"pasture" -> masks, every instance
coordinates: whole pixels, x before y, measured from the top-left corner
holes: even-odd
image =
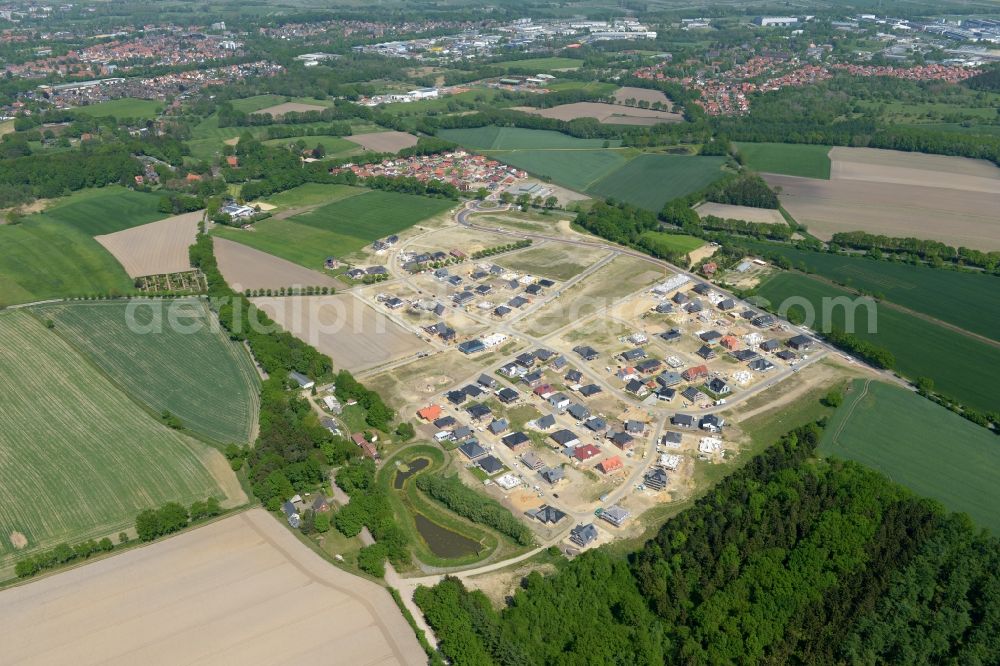
[[[449,129],[440,131],[439,136],[453,142],[458,143],[467,148],[476,150],[573,149],[601,148],[606,141],[599,139],[581,139],[558,132],[545,130],[536,130],[508,127],[485,126],[477,128]],[[618,140],[608,142],[612,148],[621,144]]]
[[[830,179],[831,163],[829,155],[830,147],[822,145],[770,143],[737,143],[736,147],[742,156],[747,167],[755,171],[760,172],[819,179]]]
[[[636,157],[621,168],[608,174],[588,188],[588,193],[600,197],[611,197],[658,213],[665,203],[675,198],[689,194],[706,186],[720,177],[724,158],[714,157],[649,154],[643,154]]]
[[[203,216],[202,210],[175,216],[105,235],[96,236],[95,240],[116,258],[130,277],[182,272],[190,269],[189,247],[194,243],[199,223]]]
[[[670,109],[672,108],[672,102],[662,91],[651,89],[625,86],[618,89],[614,92],[613,97],[616,103],[623,104],[629,99],[648,102],[652,104],[658,102]]]
[[[854,460],[878,471],[920,495],[939,500],[948,510],[967,513],[979,525],[1000,535],[1000,517],[996,510],[1000,497],[1000,486],[995,482],[1000,470],[1000,451],[994,434],[913,393],[884,383],[855,380],[843,403],[830,419],[819,448],[821,454]]]
[[[230,662],[251,665],[292,661],[393,666],[420,666],[428,659],[390,595],[381,586],[332,566],[265,511],[258,508],[204,525],[167,539],[0,593],[0,619],[6,628],[4,661],[25,665],[66,664],[85,666],[116,663],[183,664]]]
[[[129,98],[123,98],[114,100],[78,107],[75,110],[83,114],[96,117],[111,116],[122,118],[155,119],[164,105],[160,101]]]
[[[247,231],[220,229],[213,240],[219,268],[228,283],[237,291],[248,289],[278,289],[282,287],[322,287],[343,288],[342,284],[325,273],[320,272],[325,258],[322,246],[317,250],[309,246],[323,233],[304,226],[274,220],[268,228],[273,235],[269,237],[260,235],[259,230]],[[286,234],[295,234],[302,242],[302,249],[311,252],[298,254],[301,261],[293,262],[265,249],[258,249],[254,243],[263,240],[262,245],[273,250],[289,249]],[[309,269],[308,265],[314,266],[316,270]]]
[[[0,314],[0,375],[5,378],[0,387],[0,475],[4,480],[0,492],[0,568],[10,567],[16,557],[10,538],[18,533],[26,537],[28,551],[110,535],[131,527],[138,512],[171,500],[188,503],[211,496],[227,496],[227,507],[247,500],[223,456],[217,451],[167,428],[139,407],[54,332],[47,329],[27,311]]]
[[[911,310],[922,313],[977,334],[1000,340],[1000,278],[977,272],[963,272],[870,259],[864,257],[811,252],[774,244],[750,243],[751,248],[764,252],[777,252],[791,261],[793,265],[852,288],[866,291]]]
[[[768,174],[765,178],[771,187],[781,187],[780,198],[783,206],[796,221],[807,226],[810,233],[826,241],[836,232],[860,231],[897,237],[915,237],[943,242],[952,246],[964,246],[985,251],[1000,250],[1000,225],[996,213],[998,197],[996,193],[913,184],[905,184],[843,179],[825,180]],[[950,182],[942,175],[942,186]]]
[[[179,418],[184,427],[197,435],[221,444],[231,443],[248,444],[254,435],[259,408],[259,379],[252,360],[242,345],[228,340],[203,302],[196,300],[162,301],[133,301],[128,302],[62,303],[37,307],[33,310],[41,320],[54,320],[56,333],[70,345],[86,356],[126,393],[159,415],[166,409]]]
[[[352,294],[321,296],[269,297],[251,298],[252,302],[286,330],[331,357],[335,367],[355,372],[372,368],[426,350],[427,346],[421,339],[386,316],[383,312],[377,311]]]
[[[1000,395],[995,392],[995,368],[1000,367],[1000,347],[978,340],[907,313],[887,307],[877,307],[873,325],[874,332],[869,332],[869,315],[867,309],[860,306],[854,309],[854,326],[848,326],[844,307],[833,308],[827,321],[815,321],[812,328],[819,330],[826,326],[853,331],[859,338],[888,349],[896,358],[898,371],[910,378],[929,377],[934,379],[936,390],[962,403],[983,411],[1000,410]],[[758,295],[768,300],[774,310],[787,299],[792,298],[810,303],[818,319],[822,319],[823,298],[846,297],[853,301],[853,296],[842,289],[799,274],[779,273],[759,286]],[[802,312],[801,305],[792,305],[790,312]]]
[[[260,109],[255,113],[262,114],[268,114],[276,118],[280,117],[287,113],[303,113],[313,111],[322,111],[327,107],[314,104],[308,104],[296,102],[282,102],[282,103]]]
[[[230,100],[234,110],[249,113],[269,113],[273,115],[291,111],[322,110],[332,105],[330,101],[311,98],[292,98],[275,94],[263,94],[245,98]],[[281,109],[276,112],[275,108],[288,104],[288,108]],[[293,108],[294,106],[310,107],[312,108]]]

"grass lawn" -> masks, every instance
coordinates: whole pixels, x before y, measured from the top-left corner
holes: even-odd
[[[577,69],[583,65],[583,60],[563,57],[545,57],[520,60],[503,61],[495,64],[496,67],[502,67],[509,70],[526,70],[534,72],[544,72],[562,69]]]
[[[825,455],[855,460],[882,473],[918,494],[938,500],[950,510],[967,513],[981,526],[1000,535],[1000,514],[995,510],[1000,502],[1000,486],[996,482],[1000,469],[1000,450],[996,435],[909,391],[879,382],[871,382],[865,391],[865,381],[856,379],[845,400],[830,420],[819,449]]]
[[[610,173],[588,188],[587,193],[600,197],[611,197],[658,213],[668,201],[701,189],[721,177],[721,169],[725,158],[719,157],[643,154],[630,161],[622,167]]]
[[[746,166],[755,171],[823,179],[829,179],[831,163],[828,154],[830,147],[822,145],[771,143],[738,143],[737,147],[744,159]]]
[[[117,100],[113,100],[76,108],[75,110],[83,114],[97,117],[106,116],[114,116],[118,118],[131,118],[154,119],[162,107],[162,103],[158,101],[129,98],[123,98]]]
[[[312,206],[329,203],[368,192],[366,189],[339,184],[306,183],[297,187],[277,193],[266,198],[266,202],[282,208],[294,208]]]
[[[443,130],[438,134],[443,138],[458,143],[470,149],[483,150],[513,150],[530,149],[534,150],[553,149],[574,149],[601,148],[606,142],[602,139],[580,139],[556,131],[526,129],[510,127],[485,126],[478,128],[454,129]],[[621,143],[615,139],[608,144],[612,147],[617,147]]]
[[[146,405],[157,415],[166,409],[177,416],[185,427],[200,436],[221,444],[250,442],[259,409],[259,379],[245,348],[210,328],[214,322],[201,301],[182,301],[145,301],[90,303],[67,303],[41,306],[33,310],[41,320],[54,320],[56,333],[70,345],[86,356],[126,393]],[[184,328],[168,326],[170,316],[175,316]],[[162,318],[162,326],[154,326],[154,315]]]
[[[652,231],[647,231],[642,234],[641,238],[646,242],[651,243],[662,252],[689,253],[703,246],[706,243],[702,239],[688,235],[678,234],[670,234]]]
[[[25,311],[0,314],[0,401],[0,475],[4,480],[0,488],[0,568],[11,565],[15,553],[8,536],[19,531],[29,542],[25,552],[111,535],[132,527],[137,513],[171,500],[186,503],[223,494],[221,483],[239,487],[222,454],[163,426],[117,388],[59,337]]]
[[[876,308],[873,332],[869,334],[868,311],[864,306],[854,310],[854,333],[862,339],[887,349],[895,355],[898,371],[910,378],[925,376],[933,379],[938,391],[974,408],[990,412],[1000,409],[1000,395],[995,392],[995,369],[1000,367],[1000,349],[983,342],[903,312],[885,307]],[[774,310],[788,298],[809,302],[817,315],[813,329],[822,328],[823,298],[852,297],[848,292],[804,275],[792,273],[778,273],[761,285],[757,293],[771,302]],[[828,324],[843,330],[848,329],[844,307],[836,307],[831,310]],[[791,305],[790,313],[802,312],[801,305]]]
[[[963,272],[877,260],[855,255],[850,256],[800,250],[786,246],[751,242],[750,246],[763,252],[777,252],[789,259],[795,266],[855,289],[863,290],[916,312],[920,312],[978,334],[1000,340],[1000,278],[977,272]]]

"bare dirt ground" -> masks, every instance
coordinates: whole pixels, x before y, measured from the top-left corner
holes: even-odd
[[[695,209],[701,218],[710,215],[725,219],[734,219],[757,223],[782,224],[786,223],[780,212],[776,210],[710,202],[704,202]]]
[[[150,545],[0,592],[0,618],[5,628],[2,662],[15,664],[244,664],[320,663],[325,664],[425,664],[427,660],[413,633],[387,592],[376,584],[351,575],[324,561],[263,510],[254,509]]]
[[[622,105],[626,99],[634,99],[638,101],[646,101],[651,103],[659,102],[667,106],[668,109],[672,109],[672,103],[664,93],[658,90],[625,86],[618,89],[613,95],[616,102]]]
[[[855,180],[992,193],[1000,195],[1000,168],[984,160],[975,160],[966,158],[864,148],[833,147],[830,152],[832,180]]]
[[[780,197],[785,208],[799,223],[806,225],[811,233],[824,240],[829,239],[833,233],[859,230],[899,237],[914,237],[941,241],[953,246],[963,246],[983,250],[1000,250],[1000,219],[997,215],[999,198],[993,193],[936,187],[850,180],[824,180],[767,174],[765,178],[772,187],[781,187]]]
[[[355,372],[372,368],[429,349],[426,343],[382,312],[375,310],[351,293],[326,296],[268,297],[250,299],[286,330],[330,356],[335,366]]]
[[[537,109],[530,107],[517,107],[517,109],[545,117],[567,121],[579,118],[596,118],[600,123],[614,124],[651,125],[668,122],[679,122],[684,118],[679,114],[670,112],[594,102],[578,102],[561,105],[546,109]]]
[[[194,243],[199,222],[203,214],[202,210],[175,216],[111,234],[96,236],[96,240],[118,260],[130,277],[175,273],[190,270],[189,247]]]
[[[396,152],[402,149],[414,146],[417,142],[417,137],[408,133],[396,131],[386,131],[348,136],[344,138],[363,147],[367,150],[378,152]]]
[[[323,111],[327,107],[316,105],[291,102],[287,102],[253,112],[257,114],[269,114],[276,118],[290,112],[297,112],[299,113],[311,111]]]
[[[214,246],[219,268],[228,283],[236,290],[276,288],[298,286],[326,286],[343,289],[343,284],[328,275],[308,269],[299,265],[231,240],[215,237]]]
[[[717,246],[707,244],[687,254],[688,258],[691,264],[695,264],[706,258],[713,256],[718,251],[719,247]]]

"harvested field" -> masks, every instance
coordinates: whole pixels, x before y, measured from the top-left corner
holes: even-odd
[[[734,219],[757,223],[776,224],[787,224],[778,210],[767,209],[710,202],[705,202],[695,209],[701,218],[709,215],[725,219]]]
[[[117,259],[130,277],[180,272],[190,270],[189,248],[194,242],[203,211],[195,211],[94,238]]]
[[[396,131],[386,131],[354,135],[344,138],[363,147],[367,150],[378,152],[396,153],[400,150],[414,146],[417,142],[417,137],[408,133]]]
[[[6,627],[3,661],[21,664],[182,664],[228,663],[271,665],[281,663],[389,664],[424,665],[427,660],[411,629],[384,588],[332,566],[298,540],[284,526],[259,508],[189,531],[144,548],[137,549],[0,593],[0,619]]]
[[[274,289],[293,286],[313,286],[341,288],[345,285],[326,274],[309,269],[241,243],[216,236],[213,240],[219,268],[228,283],[237,291],[248,289]]]
[[[796,221],[807,226],[811,234],[825,240],[837,232],[862,231],[898,237],[914,237],[940,241],[953,246],[963,246],[983,250],[1000,250],[1000,219],[997,215],[998,197],[993,193],[924,186],[849,180],[822,180],[766,174],[765,178],[772,187],[781,187],[780,197],[783,205]]]
[[[291,102],[287,102],[265,108],[253,112],[257,114],[269,114],[274,117],[279,117],[290,112],[302,113],[312,111],[324,111],[326,107],[317,105]]]
[[[628,99],[634,99],[638,101],[645,101],[651,104],[657,102],[665,105],[668,109],[672,109],[672,103],[664,93],[658,90],[644,88],[630,87],[626,86],[620,88],[614,92],[613,97],[617,103],[622,104]]]
[[[831,179],[873,182],[1000,194],[1000,168],[984,160],[877,149],[861,148],[833,147],[830,152],[832,162]]]
[[[217,451],[164,426],[109,381],[99,370],[25,310],[0,314],[0,405],[0,479],[0,535],[0,580],[13,564],[13,547],[5,536],[17,531],[28,540],[27,552],[114,534],[132,527],[137,513],[171,500],[186,504],[212,496],[224,498],[224,506],[239,505],[247,500],[225,458]]]
[[[372,368],[428,349],[427,345],[416,335],[390,319],[382,312],[376,311],[354,295],[339,295],[300,297],[266,297],[250,299],[286,330],[330,356],[335,366],[355,372]]]
[[[530,107],[515,107],[520,110],[544,117],[567,121],[579,118],[594,118],[604,124],[647,125],[654,125],[660,123],[682,122],[683,118],[681,114],[671,112],[595,102],[578,102],[566,104],[544,109],[537,109]]]

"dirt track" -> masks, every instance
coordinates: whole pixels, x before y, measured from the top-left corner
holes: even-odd
[[[303,286],[313,286],[343,288],[343,284],[325,274],[304,267],[237,242],[214,236],[214,246],[220,270],[228,283],[237,291],[248,289],[276,289],[282,287]]]
[[[194,243],[197,232],[198,223],[202,217],[202,210],[179,215],[106,235],[96,236],[95,239],[115,257],[131,277],[180,272],[190,270],[189,247]]]
[[[5,628],[1,662],[19,664],[250,664],[426,664],[426,657],[388,593],[377,585],[337,569],[300,543],[284,526],[260,509],[254,509],[160,542],[0,592],[0,620]]]

